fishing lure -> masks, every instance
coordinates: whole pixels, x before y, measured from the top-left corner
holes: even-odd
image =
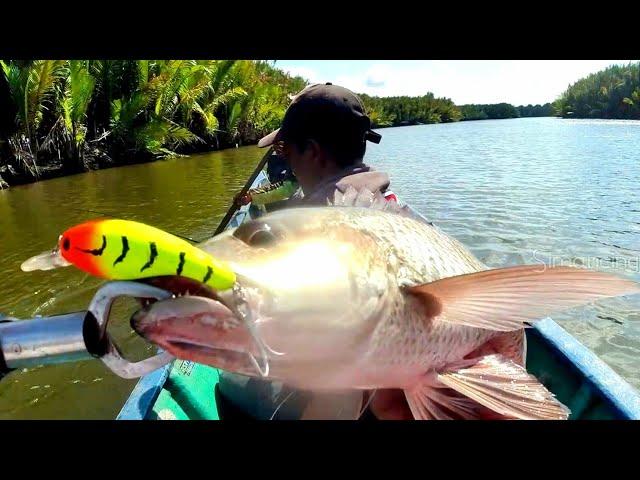
[[[71,264],[92,275],[111,280],[133,280],[158,276],[175,275],[187,277],[201,282],[217,290],[227,290],[235,284],[235,274],[226,263],[220,261],[187,242],[159,229],[138,222],[116,219],[101,219],[83,223],[67,229],[59,238],[57,247],[54,251],[33,257],[22,264],[22,270],[48,269]]]

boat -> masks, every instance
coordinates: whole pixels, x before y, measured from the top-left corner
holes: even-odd
[[[571,410],[570,420],[623,420],[640,419],[640,394],[591,351],[550,318],[545,318],[526,331],[527,341],[526,369],[535,376],[564,404]],[[133,390],[117,416],[117,420],[221,420],[237,418],[238,414],[221,398],[217,388],[220,373],[218,369],[190,361],[174,360],[173,362],[141,378]],[[226,228],[235,228],[256,214],[250,205],[244,205],[234,215]],[[252,189],[261,186],[268,182],[265,172],[261,171],[252,183]],[[411,212],[426,221],[418,212]]]

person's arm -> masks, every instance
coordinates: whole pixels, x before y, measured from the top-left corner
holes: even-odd
[[[237,199],[237,200],[242,206],[251,203],[258,205],[265,205],[290,198],[296,191],[298,187],[297,182],[290,180],[287,180],[266,186],[265,187],[249,190],[246,195]]]

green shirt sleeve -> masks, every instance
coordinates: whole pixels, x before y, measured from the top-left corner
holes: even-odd
[[[291,197],[298,187],[297,181],[285,180],[281,185],[274,189],[262,188],[251,190],[248,192],[251,194],[252,202],[257,205],[263,205],[287,199]]]

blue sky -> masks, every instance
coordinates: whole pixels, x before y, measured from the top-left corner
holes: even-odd
[[[344,86],[359,93],[382,96],[403,95],[418,96],[430,91],[438,97],[449,97],[458,105],[469,103],[495,103],[506,102],[516,105],[541,104],[555,100],[569,85],[590,73],[594,73],[612,64],[628,63],[628,60],[488,60],[420,61],[358,60],[354,61],[338,60],[288,60],[276,62],[276,67],[301,76],[312,82],[330,82]]]

